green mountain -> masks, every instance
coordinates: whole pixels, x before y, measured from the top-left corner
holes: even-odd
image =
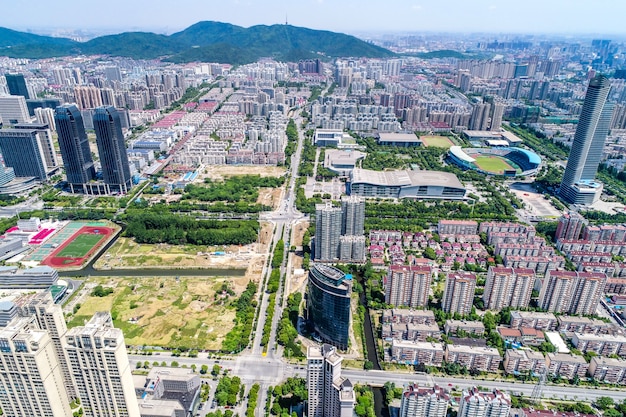
[[[287,25],[259,25],[246,28],[221,22],[205,21],[195,24],[180,32],[168,36],[145,32],[127,32],[115,35],[102,36],[83,43],[76,42],[68,39],[42,36],[0,28],[0,55],[19,58],[41,58],[80,54],[99,54],[128,57],[136,59],[153,59],[158,58],[180,63],[196,61],[221,62],[237,65],[254,62],[260,58],[269,57],[284,61],[296,61],[301,59],[316,58],[327,59],[335,57],[390,57],[394,55],[391,51],[368,43],[351,36],[334,32],[315,30]]]

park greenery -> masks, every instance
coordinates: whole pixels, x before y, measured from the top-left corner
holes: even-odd
[[[354,413],[359,417],[374,417],[376,416],[374,408],[374,396],[371,387],[364,385],[355,385],[354,390],[356,394],[356,404],[354,409]]]
[[[127,224],[126,236],[135,238],[137,243],[157,243],[211,245],[242,245],[256,242],[259,222],[251,220],[199,220],[190,216],[143,210],[128,211],[124,218]]]
[[[291,417],[289,413],[290,408],[299,404],[308,399],[308,395],[305,378],[290,377],[282,384],[268,389],[268,399],[266,413],[267,411],[275,416],[286,417]]]
[[[103,287],[102,285],[98,285],[91,291],[91,296],[98,297],[105,297],[113,293],[115,289],[108,287]]]
[[[277,188],[283,185],[285,177],[262,177],[258,175],[238,175],[227,178],[222,181],[216,181],[206,178],[203,185],[188,184],[185,188],[185,193],[182,197],[182,200],[195,200],[205,202],[216,202],[218,201],[232,203],[240,202],[255,203],[259,195],[258,189],[262,187],[271,188]]]
[[[299,291],[290,295],[287,300],[287,305],[283,312],[281,319],[278,324],[277,333],[277,339],[278,343],[285,347],[285,355],[288,357],[304,357],[304,354],[299,343],[295,341],[298,335],[297,328],[300,306],[302,299],[302,295]]]
[[[257,285],[251,281],[247,285],[246,289],[234,303],[236,310],[235,326],[226,336],[222,344],[221,350],[227,353],[240,351],[248,345],[253,323],[257,303],[255,299],[255,295],[257,291]]]
[[[237,403],[237,398],[241,388],[241,381],[239,377],[235,376],[230,377],[228,376],[223,376],[219,381],[216,389],[215,396],[216,403],[220,406],[235,406]]]

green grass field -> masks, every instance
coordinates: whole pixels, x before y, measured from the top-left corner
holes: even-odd
[[[430,146],[442,148],[448,149],[455,144],[447,137],[443,136],[421,136],[420,138],[426,147],[430,147]]]
[[[64,248],[55,256],[58,257],[67,257],[80,258],[86,256],[89,251],[101,240],[107,236],[103,234],[98,234],[84,233],[77,236]]]
[[[488,156],[480,155],[478,156],[474,156],[475,160],[475,165],[482,170],[489,172],[501,174],[506,170],[512,170],[516,169],[510,165],[507,161],[502,158],[495,156]]]

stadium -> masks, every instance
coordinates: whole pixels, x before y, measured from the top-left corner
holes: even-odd
[[[522,176],[527,176],[536,174],[541,163],[541,158],[535,153],[525,149],[514,147],[482,148],[462,148],[459,146],[453,146],[449,149],[448,160],[458,166],[465,170],[469,169],[489,175],[500,175],[509,177]]]

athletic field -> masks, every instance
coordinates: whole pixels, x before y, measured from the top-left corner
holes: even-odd
[[[424,145],[428,147],[430,146],[448,149],[449,148],[455,145],[448,137],[442,136],[421,136],[420,139],[424,144]]]
[[[89,251],[102,239],[107,235],[102,234],[82,233],[74,238],[72,241],[59,252],[55,255],[58,257],[63,257],[80,258],[86,256]]]
[[[511,166],[505,159],[497,156],[489,155],[474,155],[472,156],[475,160],[474,164],[480,169],[484,171],[496,174],[503,174],[507,170],[516,170],[516,168]]]
[[[45,259],[42,263],[54,267],[73,267],[82,265],[90,256],[94,254],[99,247],[107,240],[114,231],[113,228],[96,226],[83,226]]]

